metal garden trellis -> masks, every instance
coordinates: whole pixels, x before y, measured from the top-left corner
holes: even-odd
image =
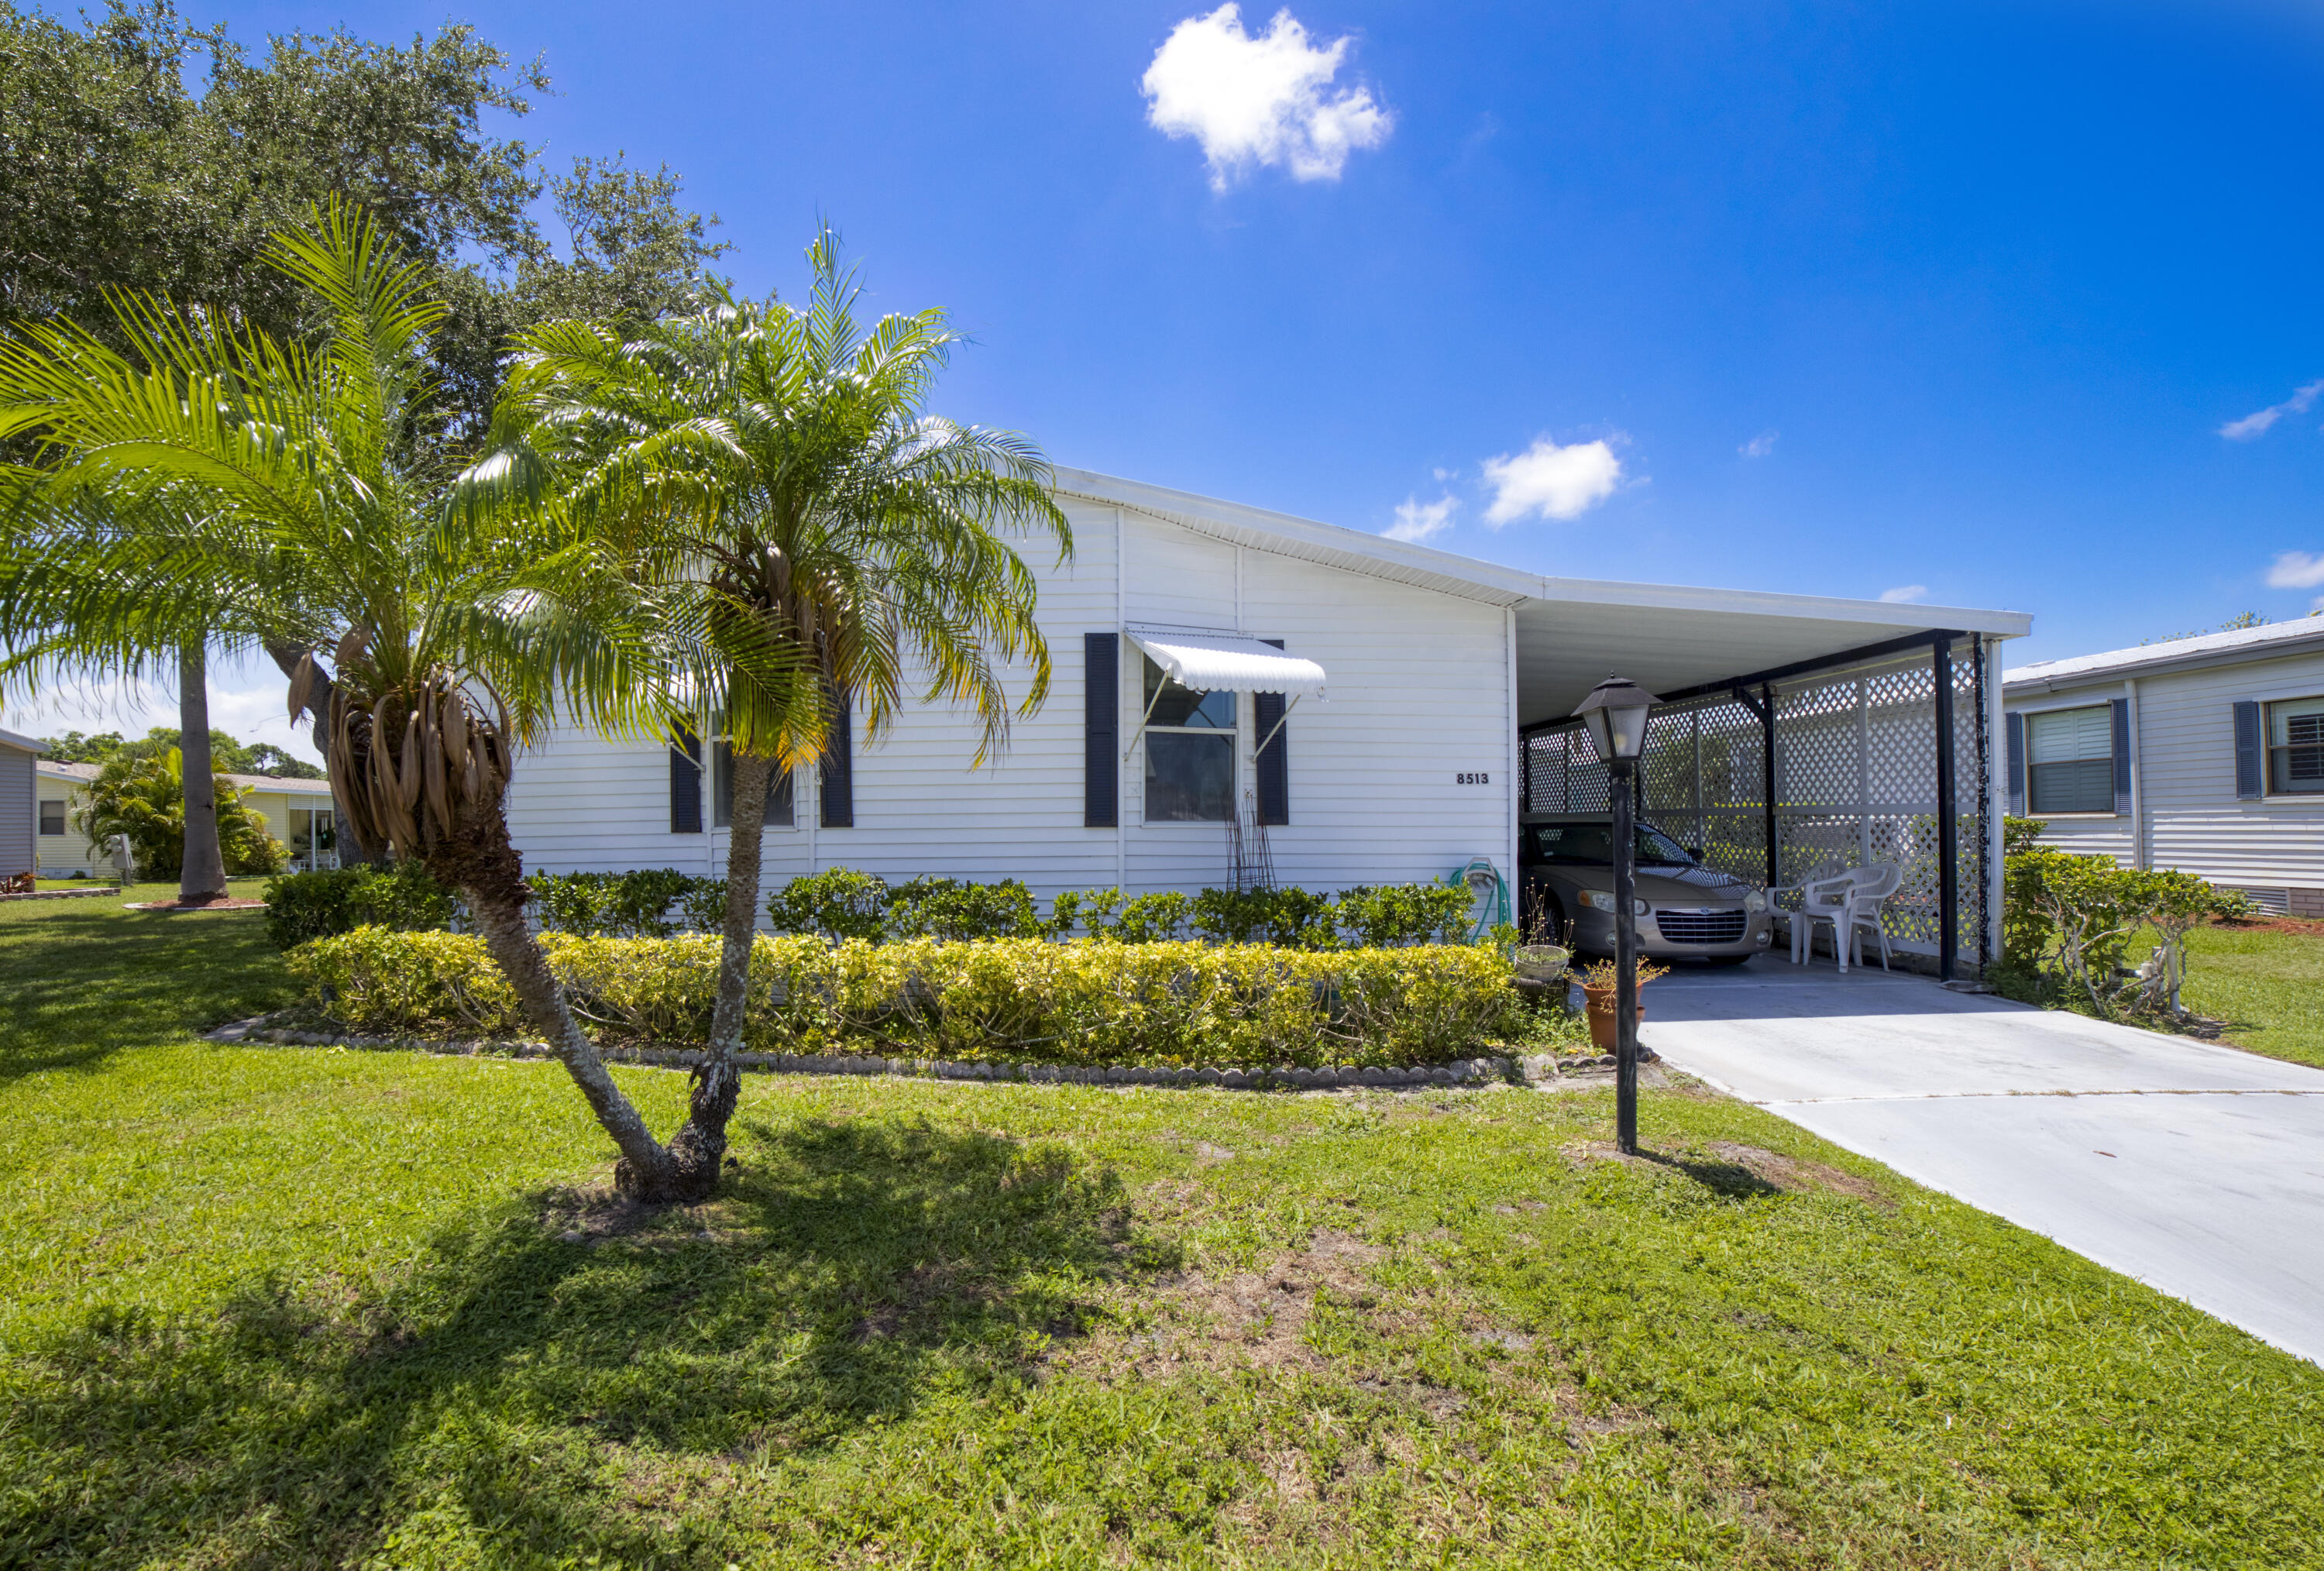
[[[1966,956],[1980,967],[1989,963],[1991,739],[1984,636],[1939,630],[1663,695],[1634,784],[1636,808],[1718,868],[1778,886],[1859,863],[1895,859],[1904,877],[1883,919],[1895,949],[1933,956],[1941,978],[1954,980]],[[1607,772],[1575,721],[1557,720],[1524,728],[1519,801],[1526,813],[1609,812]]]

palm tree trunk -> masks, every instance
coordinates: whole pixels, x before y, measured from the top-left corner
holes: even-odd
[[[545,1038],[621,1153],[614,1178],[616,1190],[636,1200],[659,1203],[695,1197],[682,1191],[672,1153],[655,1140],[636,1108],[616,1085],[576,1020],[541,948],[525,923],[521,862],[508,836],[503,802],[495,800],[464,816],[458,834],[438,845],[422,857],[432,874],[462,892],[486,950],[511,983],[530,1021]]]
[[[200,642],[189,642],[180,652],[180,708],[184,816],[184,839],[179,903],[194,904],[225,898],[227,892],[217,823],[206,682],[206,652]]]
[[[765,806],[772,774],[770,760],[737,750],[733,755],[731,823],[720,966],[706,1052],[694,1074],[688,1120],[671,1141],[671,1153],[684,1181],[703,1197],[715,1190],[726,1146],[725,1131],[736,1104],[740,1083],[736,1061],[741,1047],[761,883]]]
[[[384,870],[389,862],[383,850],[376,853],[364,844],[334,784],[334,849],[337,865],[344,868],[369,863]],[[332,753],[328,723],[329,702],[334,686],[332,678],[318,670],[309,688],[306,712],[312,716],[310,737],[318,754],[326,761],[327,773]],[[287,679],[294,677],[306,650],[277,641],[267,641],[263,646]],[[299,715],[293,714],[290,718],[294,725]]]

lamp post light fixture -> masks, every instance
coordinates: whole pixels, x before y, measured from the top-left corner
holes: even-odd
[[[1584,720],[1598,754],[1608,764],[1617,951],[1617,1144],[1623,1154],[1637,1154],[1637,1022],[1636,857],[1634,782],[1655,698],[1625,679],[1610,676],[1590,693],[1573,713]]]

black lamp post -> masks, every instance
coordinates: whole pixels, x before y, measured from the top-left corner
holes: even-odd
[[[1617,1137],[1618,1149],[1626,1154],[1637,1154],[1637,1001],[1635,876],[1636,838],[1633,808],[1635,774],[1643,752],[1655,697],[1625,679],[1610,676],[1590,693],[1574,713],[1585,721],[1597,753],[1609,768],[1617,952]]]

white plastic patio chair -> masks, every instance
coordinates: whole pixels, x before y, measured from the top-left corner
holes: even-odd
[[[1799,911],[1783,905],[1783,896],[1799,895],[1804,903],[1807,890],[1813,884],[1832,876],[1833,864],[1826,862],[1797,883],[1787,885],[1772,885],[1765,889],[1771,920],[1780,920],[1785,924],[1786,936],[1796,959],[1798,947],[1795,937],[1800,930]]]
[[[1804,964],[1812,951],[1814,925],[1819,921],[1831,921],[1839,916],[1848,897],[1857,885],[1862,869],[1849,868],[1833,871],[1830,864],[1795,885],[1769,889],[1771,910],[1786,917],[1793,964]],[[1778,896],[1796,893],[1801,898],[1798,909],[1786,910],[1779,904]]]
[[[1890,969],[1891,952],[1881,919],[1882,906],[1901,884],[1902,868],[1897,863],[1885,861],[1848,870],[1844,874],[1808,885],[1799,919],[1794,923],[1794,963],[1803,963],[1812,949],[1815,926],[1821,922],[1831,926],[1837,969],[1844,975],[1852,961],[1862,966],[1861,935],[1869,927],[1878,944],[1884,971]]]

